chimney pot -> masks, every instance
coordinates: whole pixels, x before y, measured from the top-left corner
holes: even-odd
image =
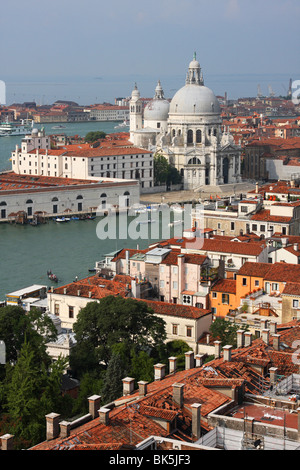
[[[274,334],[272,335],[273,341],[273,346],[274,350],[279,351],[280,349],[280,335],[278,334]]]
[[[180,383],[174,383],[173,386],[173,400],[181,409],[183,405],[184,388],[184,384]]]
[[[13,447],[14,435],[9,434],[5,434],[0,437],[1,442],[1,446],[0,450],[13,450]]]
[[[269,370],[270,376],[270,380],[271,384],[275,384],[277,380],[277,376],[278,368],[274,367],[271,367]]]
[[[71,427],[70,423],[66,421],[62,421],[59,423],[60,429],[60,437],[64,438],[69,436],[70,435],[70,431]]]
[[[200,439],[201,435],[201,404],[197,403],[195,403],[191,405],[192,409],[192,434],[194,439],[196,440]]]
[[[194,353],[193,351],[189,351],[185,353],[185,369],[187,370],[193,368],[194,368]]]
[[[109,415],[110,409],[103,407],[102,406],[99,410],[99,419],[101,424],[103,424],[107,426],[109,423]]]
[[[244,347],[245,341],[245,331],[243,330],[238,330],[237,333],[237,347],[240,348]]]
[[[165,364],[161,364],[159,363],[154,365],[154,380],[160,380],[164,378],[165,374]]]
[[[139,390],[139,396],[146,396],[147,394],[147,388],[148,382],[144,381],[140,381],[138,382]]]
[[[229,362],[231,361],[231,355],[232,345],[227,345],[223,347],[223,357],[224,361]]]
[[[271,321],[269,324],[270,332],[272,334],[276,334],[277,332],[277,323],[275,321]]]
[[[245,346],[248,347],[246,346],[251,346],[252,344],[252,334],[251,332],[247,332],[246,330],[245,335]]]
[[[55,413],[51,413],[47,415],[46,416],[46,440],[48,440],[55,439],[59,434],[59,424],[60,414]]]
[[[215,358],[220,358],[221,354],[221,341],[216,341],[214,342],[215,346]]]
[[[169,373],[171,374],[176,372],[177,362],[177,357],[173,357],[173,356],[168,358],[169,360]]]
[[[196,363],[196,367],[200,367],[204,364],[203,363],[204,354],[197,354],[195,357]]]
[[[134,380],[136,379],[129,377],[127,377],[122,380],[123,384],[123,394],[124,396],[132,394],[134,390]]]
[[[270,333],[269,329],[263,329],[262,332],[262,339],[264,342],[265,343],[268,345],[269,345],[269,337]]]
[[[97,395],[93,395],[88,398],[89,406],[89,412],[91,415],[94,420],[98,415],[98,412],[101,399],[101,396]]]

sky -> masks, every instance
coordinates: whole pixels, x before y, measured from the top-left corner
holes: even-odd
[[[116,96],[129,96],[135,82],[140,83],[142,96],[152,96],[158,79],[160,79],[167,97],[171,96],[178,87],[183,86],[188,65],[195,51],[203,71],[206,86],[217,87],[216,93],[223,93],[227,87],[230,95],[235,92],[256,94],[258,79],[262,80],[261,87],[266,87],[271,80],[278,94],[283,94],[288,85],[287,78],[300,79],[298,43],[300,34],[300,0],[110,0],[105,2],[101,0],[52,0],[48,2],[33,0],[10,0],[1,3],[0,30],[1,51],[0,78],[7,83],[7,94],[10,100],[18,98],[28,101],[38,95],[40,100],[69,97],[72,91],[75,102],[86,98],[90,86],[90,98],[102,102]],[[267,83],[262,82],[265,74]]]

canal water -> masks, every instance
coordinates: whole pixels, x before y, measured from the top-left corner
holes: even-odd
[[[138,244],[140,248],[146,248],[152,239],[143,239],[133,240],[131,238],[119,240],[116,236],[112,239],[99,239],[96,232],[97,225],[101,219],[97,218],[93,220],[75,221],[60,224],[53,221],[37,226],[0,224],[0,300],[4,300],[6,294],[15,290],[34,284],[51,285],[46,272],[50,270],[58,276],[60,282],[52,285],[61,285],[73,281],[77,275],[80,278],[90,275],[88,270],[95,267],[95,262],[103,259],[104,255],[124,247],[135,248]],[[84,123],[65,123],[66,128],[59,131],[52,129],[53,125],[45,125],[46,134],[64,132],[69,135],[76,135],[84,136],[90,131],[101,130],[107,133],[117,132],[121,130],[114,127],[119,123],[113,122],[88,122]],[[20,141],[20,137],[1,137],[0,142],[0,170],[10,169],[10,153]]]

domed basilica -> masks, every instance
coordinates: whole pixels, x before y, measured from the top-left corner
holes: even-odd
[[[183,177],[184,189],[199,189],[203,186],[229,184],[241,182],[240,170],[240,158],[241,150],[240,146],[236,145],[232,136],[221,128],[222,124],[221,111],[219,102],[212,90],[205,86],[199,62],[197,62],[195,53],[193,59],[189,65],[185,85],[177,91],[170,102],[164,98],[163,90],[159,80],[156,87],[154,98],[143,108],[142,102],[137,85],[133,90],[130,101],[130,141],[136,146],[150,150],[155,154],[162,154],[179,170]]]

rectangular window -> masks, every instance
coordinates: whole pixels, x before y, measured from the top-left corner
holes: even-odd
[[[255,280],[255,287],[259,287],[259,280]]]
[[[272,283],[272,290],[276,290],[276,292],[279,288],[279,287],[278,283]]]
[[[178,287],[177,282],[175,281],[173,281],[173,289],[177,289]]]
[[[243,286],[247,286],[247,278],[243,278],[242,280],[242,284]]]
[[[234,231],[235,229],[235,223],[233,222],[231,222],[231,231]]]
[[[229,294],[224,294],[223,292],[222,297],[222,302],[223,304],[227,304],[228,306],[229,302]]]
[[[55,315],[59,315],[59,304],[55,303],[54,307],[54,311]]]
[[[212,296],[213,298],[217,298],[217,292],[212,292]]]
[[[160,288],[164,288],[165,287],[164,282],[164,280],[161,280],[160,283]]]
[[[178,326],[177,324],[173,324],[172,327],[172,334],[174,335],[178,335]]]
[[[69,306],[69,318],[74,318],[74,307],[73,306]]]
[[[293,299],[293,308],[298,308],[299,306],[299,300],[295,299]]]
[[[191,326],[187,326],[186,329],[186,336],[188,337],[192,337],[192,328]]]

